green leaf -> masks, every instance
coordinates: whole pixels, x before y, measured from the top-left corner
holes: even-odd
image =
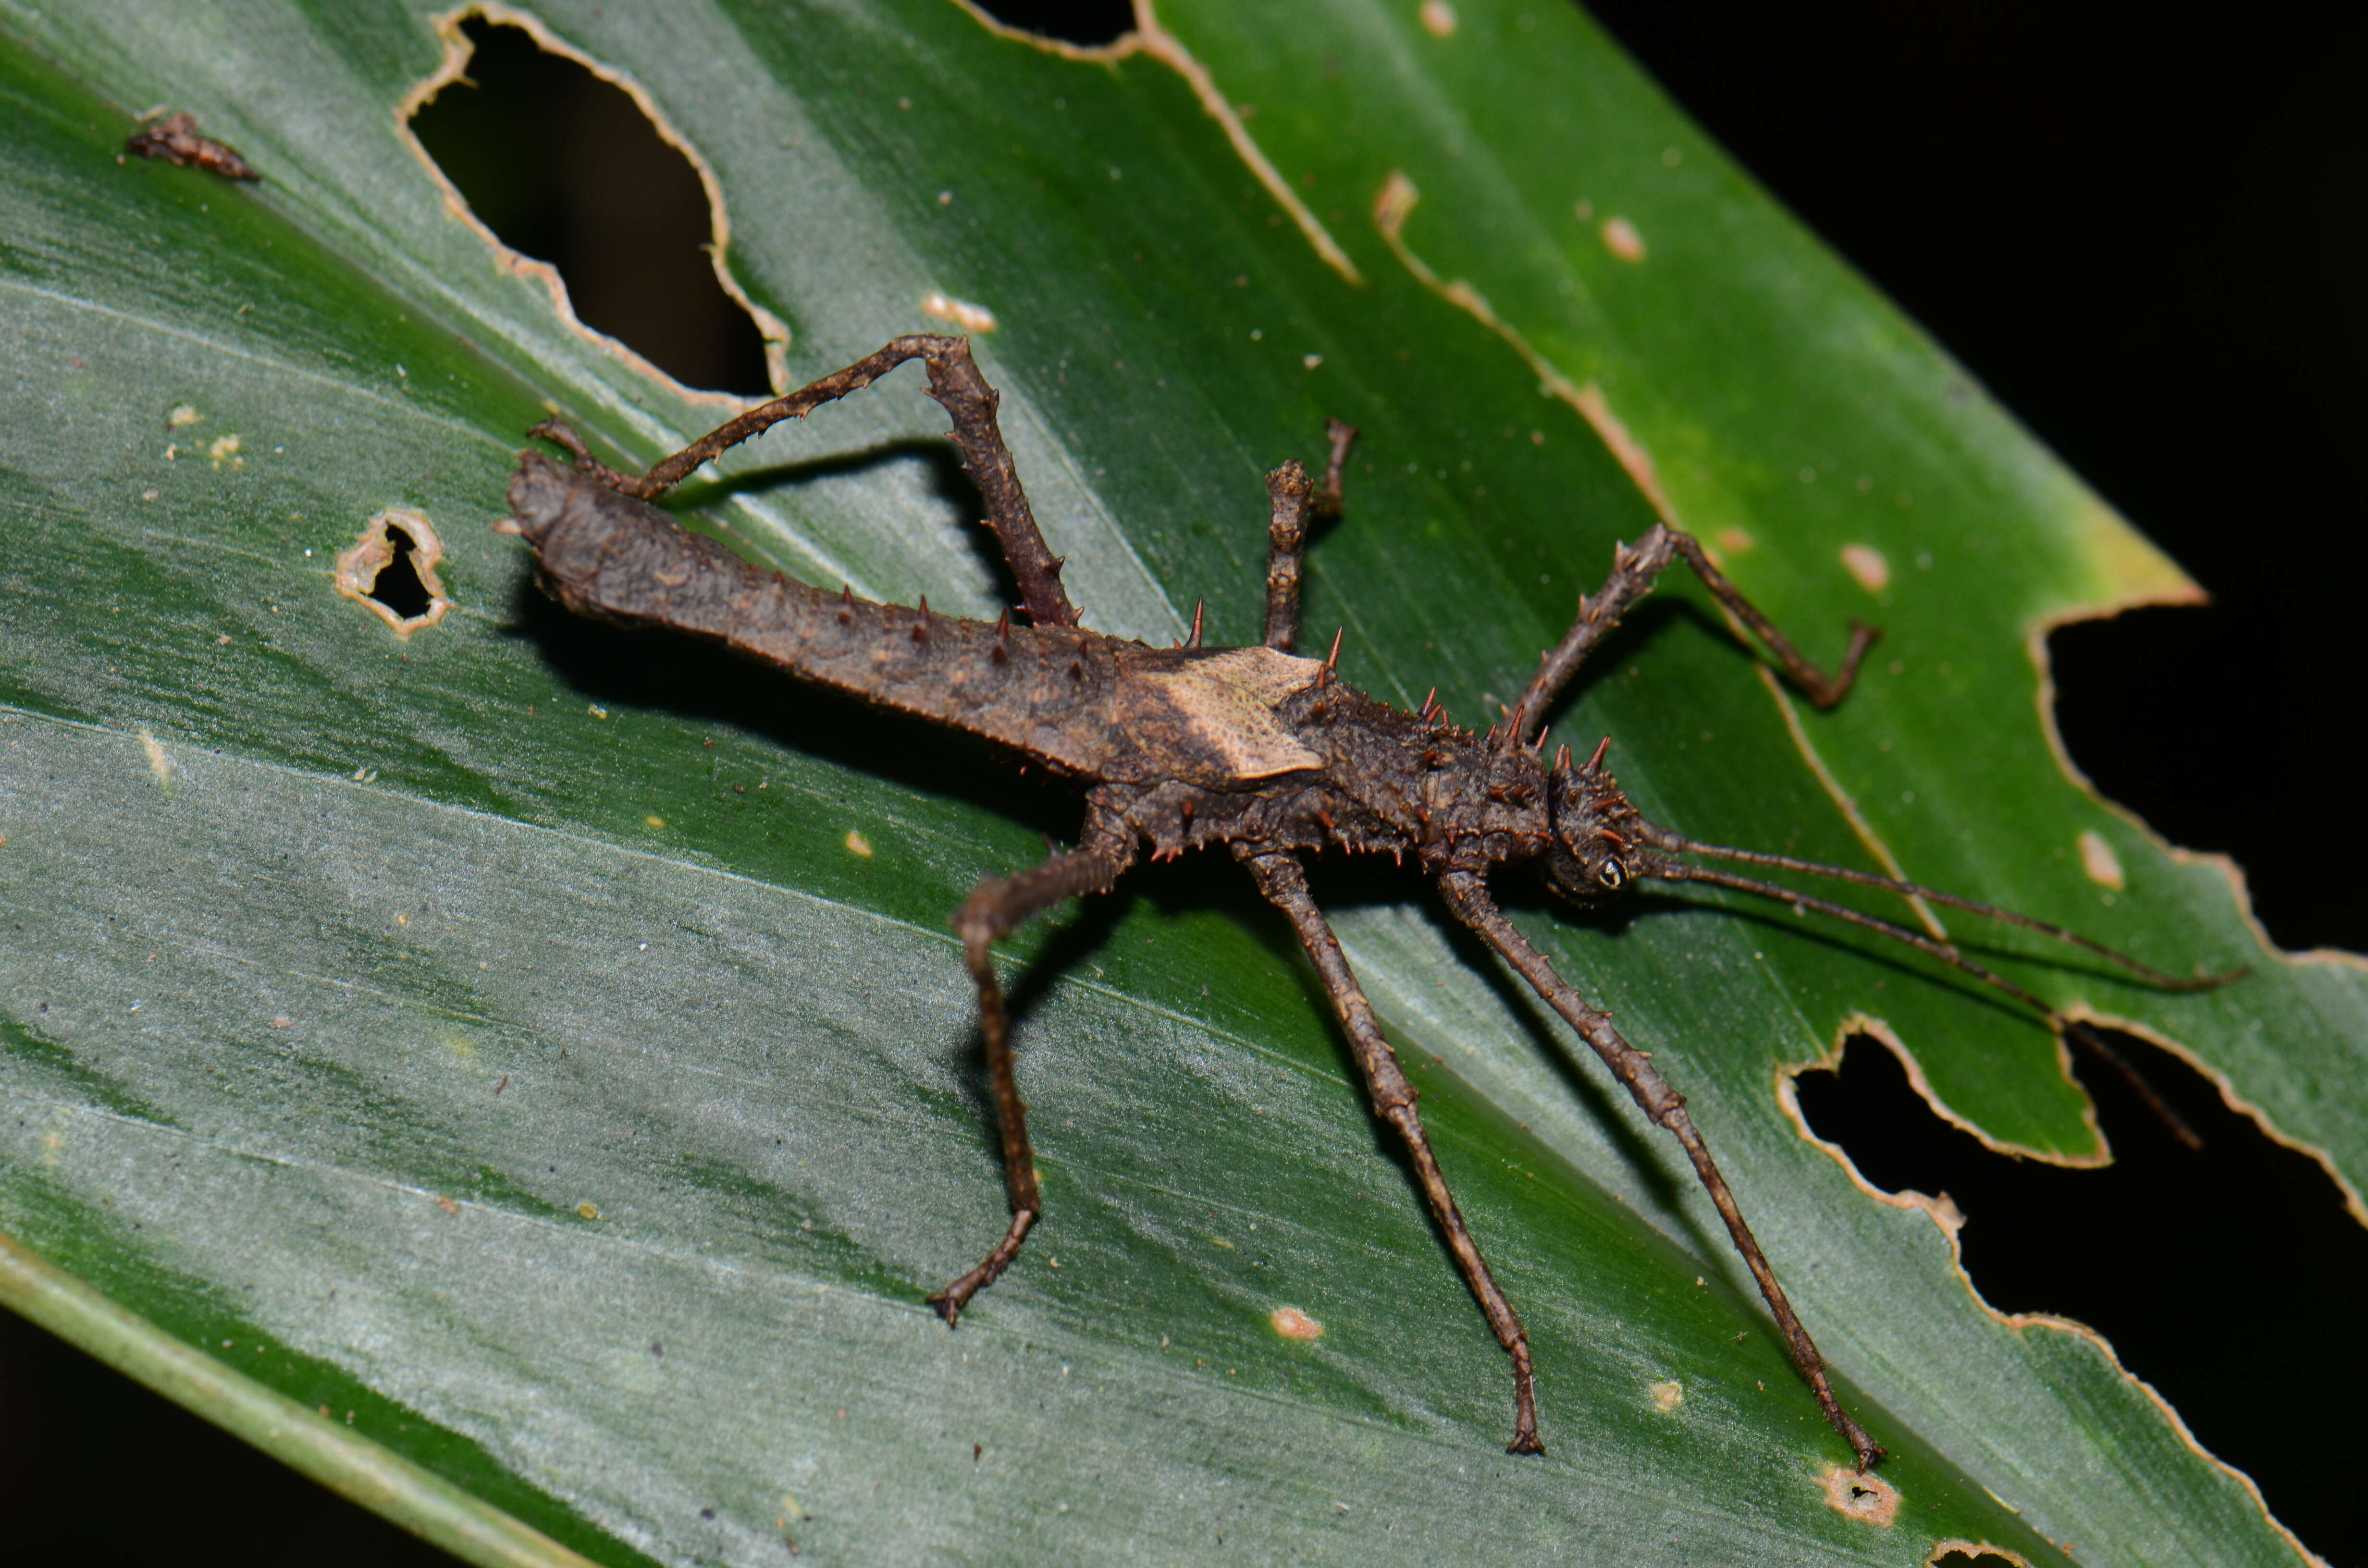
[[[572,620],[534,596],[523,551],[491,532],[515,449],[550,401],[616,450],[651,458],[722,415],[588,334],[467,221],[401,128],[409,97],[450,60],[427,9],[125,4],[4,11],[0,500],[15,520],[0,577],[0,1298],[473,1562],[854,1561],[1257,1557],[1922,1562],[1952,1540],[2044,1561],[2290,1562],[2294,1545],[2090,1335],[1985,1311],[1925,1209],[1877,1200],[1787,1113],[1786,1076],[1870,1022],[1913,1056],[1936,1098],[1998,1144],[2074,1162],[2104,1153],[2055,1041],[2041,1025],[1851,936],[1711,897],[1648,898],[1597,925],[1530,903],[1516,918],[1685,1092],[1902,1496],[1887,1527],[1827,1506],[1825,1477],[1842,1460],[1679,1159],[1588,1059],[1403,879],[1325,869],[1345,943],[1417,1080],[1442,1162],[1537,1350],[1547,1458],[1508,1459],[1507,1369],[1363,1103],[1289,937],[1224,865],[1157,868],[1021,943],[1022,1056],[1050,1210],[1020,1264],[949,1335],[922,1305],[1003,1223],[950,910],[979,880],[1028,865],[1076,809],[951,738],[894,724],[695,649]],[[2219,864],[2174,854],[2083,790],[2050,745],[2035,656],[2051,620],[2192,590],[1913,329],[1760,195],[1574,10],[1555,4],[1200,6],[1096,60],[999,35],[956,5],[737,4],[540,8],[551,38],[632,81],[710,168],[729,211],[731,276],[785,327],[793,381],[923,326],[933,290],[993,311],[978,347],[1039,513],[1092,626],[1156,641],[1207,598],[1214,641],[1256,640],[1267,467],[1315,451],[1327,413],[1364,426],[1347,517],[1312,555],[1308,626],[1345,626],[1344,675],[1388,699],[1490,715],[1658,505],[1721,550],[1738,583],[1825,661],[1855,615],[1887,631],[1864,687],[1826,716],[1776,694],[1691,587],[1672,582],[1608,649],[1554,729],[1611,756],[1640,807],[1702,837],[1875,865],[2066,922],[2169,968],[2257,965],[2241,986],[2171,996],[2000,937],[2001,967],[2053,1001],[2170,1042],[2357,1192],[2368,1160],[2361,967],[2267,950]],[[747,552],[810,580],[991,615],[996,584],[910,372],[738,455],[688,505]],[[454,609],[405,639],[334,585],[333,560],[388,507],[429,520]],[[116,154],[137,112],[185,108],[264,172],[256,187]],[[2085,873],[2087,835],[2119,858],[2118,892]],[[1285,1304],[1326,1324],[1312,1343],[1270,1327]]]

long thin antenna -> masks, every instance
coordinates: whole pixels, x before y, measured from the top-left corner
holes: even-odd
[[[1969,975],[2039,1012],[2051,1026],[2088,1047],[2123,1077],[2180,1142],[2191,1149],[2201,1149],[2203,1141],[2133,1066],[2085,1022],[2068,1017],[2030,992],[1920,932],[1799,891],[1713,869],[1657,860],[1635,866],[1633,869],[1659,880],[1708,883],[1793,904],[1797,910],[1812,911],[1898,940]],[[1867,878],[1873,885],[1900,887],[1883,879]]]
[[[2169,974],[2077,932],[2032,916],[1912,882],[1795,858],[1699,842],[1666,829],[1656,829],[1656,846],[1808,874],[1926,900],[2028,929],[2106,959],[2159,988],[2176,992],[2198,992],[2218,988],[2250,974],[2250,966],[2242,966],[2219,975],[2185,977]]]

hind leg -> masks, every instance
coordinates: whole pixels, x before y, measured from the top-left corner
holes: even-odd
[[[572,430],[554,418],[529,431],[569,449],[579,468],[622,493],[654,499],[703,463],[787,419],[802,418],[814,409],[865,387],[907,360],[919,358],[927,365],[929,394],[947,410],[967,469],[987,505],[987,525],[995,530],[1021,592],[1023,607],[1037,626],[1075,626],[1080,618],[1059,579],[1063,562],[1047,548],[998,427],[998,395],[980,373],[964,337],[923,334],[898,337],[869,356],[807,386],[747,411],[635,477],[597,461]]]

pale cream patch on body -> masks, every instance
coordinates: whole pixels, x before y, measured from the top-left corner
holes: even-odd
[[[2109,890],[2121,891],[2126,887],[2125,873],[2118,857],[2110,844],[2092,828],[2078,835],[2077,842],[2084,872],[2091,881]]]
[[[354,545],[337,556],[332,581],[338,593],[370,608],[403,639],[440,620],[452,604],[434,569],[443,557],[442,546],[427,518],[417,513],[391,507],[371,517]],[[398,529],[411,540],[410,565],[430,602],[419,615],[404,617],[371,596],[381,573],[393,562],[397,552],[389,529]]]
[[[1069,61],[1110,64],[1140,53],[1167,66],[1182,77],[1208,115],[1216,121],[1235,153],[1298,229],[1322,261],[1350,285],[1361,287],[1365,280],[1354,263],[1247,131],[1244,114],[1219,87],[1210,71],[1158,21],[1152,0],[1133,0],[1134,27],[1107,45],[1082,46],[1049,38],[1002,23],[970,0],[953,1],[994,36],[1030,46]]]
[[[1681,1384],[1674,1381],[1654,1382],[1647,1388],[1656,1409],[1665,1414],[1673,1413],[1681,1406],[1684,1401],[1684,1393]]]
[[[1606,250],[1616,258],[1630,264],[1638,264],[1646,259],[1648,252],[1643,236],[1632,221],[1623,216],[1613,216],[1605,220],[1599,228],[1599,236]]]
[[[1277,1307],[1269,1316],[1269,1322],[1274,1332],[1284,1338],[1299,1341],[1312,1341],[1322,1337],[1326,1331],[1325,1325],[1295,1306]]]
[[[1827,1506],[1848,1517],[1883,1528],[1895,1524],[1902,1498],[1898,1490],[1878,1475],[1834,1465],[1823,1472],[1821,1483]]]
[[[967,333],[986,334],[996,331],[998,324],[995,313],[985,306],[954,297],[939,290],[930,290],[921,300],[921,310],[927,314],[960,326]]]
[[[731,232],[720,180],[706,159],[661,110],[654,98],[631,75],[604,64],[560,38],[535,16],[495,0],[474,0],[434,17],[432,25],[446,51],[438,68],[404,96],[395,107],[396,136],[427,171],[450,212],[480,236],[502,271],[542,285],[564,325],[587,342],[691,403],[741,412],[765,400],[687,387],[629,346],[586,324],[576,313],[558,267],[511,249],[480,219],[411,130],[412,119],[447,86],[464,82],[473,46],[461,28],[472,17],[526,31],[541,51],[575,62],[631,97],[660,138],[689,162],[708,201],[711,234],[706,249],[719,287],[755,324],[764,345],[768,379],[777,395],[789,390],[787,354],[791,334],[786,323],[747,296],[726,263]]]
[[[1194,781],[1211,784],[1251,780],[1322,767],[1324,758],[1301,742],[1274,714],[1275,705],[1315,682],[1325,665],[1262,646],[1229,650],[1195,661],[1183,670],[1140,674],[1122,666],[1118,686],[1117,713],[1121,726],[1150,739],[1198,744],[1210,775]]]
[[[1892,575],[1886,558],[1877,550],[1862,543],[1853,542],[1844,546],[1839,552],[1839,560],[1847,572],[1869,594],[1879,594],[1890,585]]]
[[[1452,37],[1458,28],[1458,17],[1453,6],[1445,0],[1422,0],[1418,12],[1418,18],[1424,29],[1434,37],[1442,40]]]

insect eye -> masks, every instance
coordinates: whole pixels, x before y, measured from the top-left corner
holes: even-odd
[[[1623,885],[1628,877],[1625,868],[1616,858],[1605,861],[1598,871],[1598,881],[1608,891],[1619,891]]]

